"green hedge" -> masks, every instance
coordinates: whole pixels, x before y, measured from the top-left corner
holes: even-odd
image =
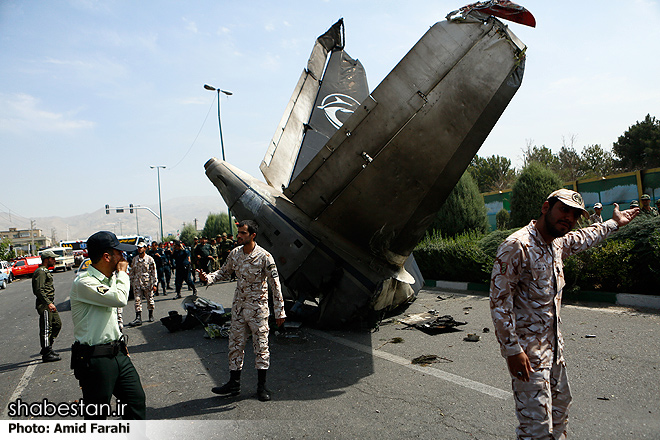
[[[427,279],[487,283],[490,277],[490,269],[494,261],[479,248],[478,241],[482,234],[471,231],[453,237],[443,238],[440,233],[436,232],[424,239],[417,247],[413,253],[423,276]]]
[[[591,291],[621,292],[659,295],[660,291],[660,217],[638,217],[627,226],[614,233],[603,243],[586,251],[573,255],[565,260],[565,275],[568,292]],[[482,283],[489,283],[492,268],[497,248],[509,235],[519,228],[503,231],[494,231],[486,235],[475,232],[467,232],[452,238],[443,238],[438,234],[426,237],[415,249],[414,255],[425,279]]]

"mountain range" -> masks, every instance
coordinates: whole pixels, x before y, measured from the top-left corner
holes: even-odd
[[[109,230],[119,236],[124,235],[137,235],[150,236],[156,241],[160,236],[160,224],[158,218],[145,208],[136,209],[132,215],[127,208],[123,213],[117,213],[112,208],[108,215],[103,208],[96,211],[68,217],[42,217],[32,218],[35,222],[35,228],[42,230],[42,234],[54,238],[56,243],[62,240],[83,240],[99,230]],[[163,214],[163,231],[165,236],[178,234],[185,224],[195,224],[198,230],[203,229],[207,216],[211,213],[216,214],[226,212],[227,208],[222,198],[218,196],[194,196],[171,199],[163,202],[162,206]],[[29,229],[30,225],[23,222],[11,222],[3,217],[0,221],[0,229],[7,230],[11,227],[19,229]],[[159,210],[158,203],[150,205],[143,205],[158,214]]]

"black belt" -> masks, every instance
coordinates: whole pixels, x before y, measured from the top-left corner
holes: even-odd
[[[126,337],[122,336],[119,340],[113,341],[109,343],[88,346],[83,350],[87,351],[89,357],[114,357],[121,352],[127,355],[126,341]]]

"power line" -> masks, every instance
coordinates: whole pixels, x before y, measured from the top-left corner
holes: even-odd
[[[215,103],[215,97],[209,108],[209,109],[205,118],[195,138],[187,151],[184,155],[174,166],[170,167],[169,166],[169,171],[173,169],[182,162],[189,153],[196,142],[207,120],[214,103]]]

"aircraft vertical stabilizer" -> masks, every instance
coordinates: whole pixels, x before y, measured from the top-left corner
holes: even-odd
[[[260,168],[269,184],[262,183],[222,161],[213,158],[205,164],[206,173],[239,219],[253,218],[261,225],[257,241],[272,253],[280,270],[286,298],[296,302],[291,310],[293,316],[305,309],[305,300],[319,303],[313,319],[322,325],[340,327],[352,322],[368,320],[414,299],[424,280],[411,253],[521,84],[527,47],[494,15],[532,26],[536,22],[529,11],[508,1],[495,0],[473,4],[448,14],[448,19],[431,27],[373,92],[369,93],[363,66],[344,52],[342,19],[316,41],[307,69],[303,72]]]

